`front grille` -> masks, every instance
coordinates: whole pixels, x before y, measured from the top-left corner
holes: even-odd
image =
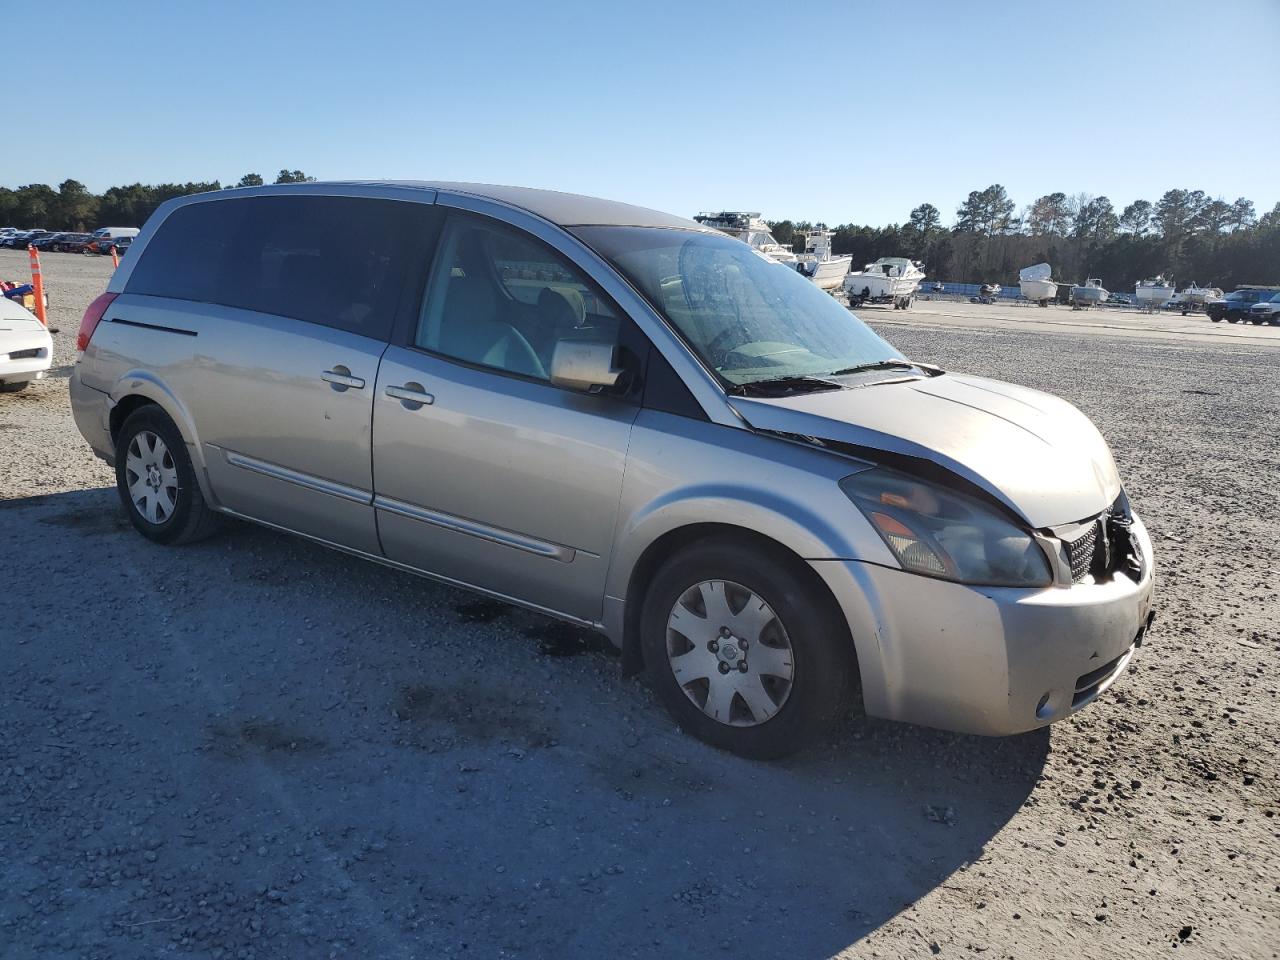
[[[1099,544],[1099,526],[1096,521],[1088,525],[1074,540],[1064,540],[1071,569],[1073,582],[1081,582],[1093,569]]]
[[[1136,582],[1140,581],[1144,571],[1144,560],[1138,543],[1132,532],[1133,518],[1123,492],[1108,511],[1090,519],[1053,528],[1049,531],[1062,542],[1062,558],[1069,567],[1073,583],[1082,583],[1092,575],[1095,582],[1107,582],[1120,573]]]
[[[33,358],[39,357],[42,351],[38,348],[29,349],[10,352],[7,357],[11,360],[15,360]]]

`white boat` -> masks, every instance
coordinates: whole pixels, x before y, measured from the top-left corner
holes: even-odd
[[[895,257],[883,257],[859,271],[846,274],[841,284],[851,303],[858,304],[866,302],[893,302],[896,307],[907,305],[926,276],[920,264],[905,258]]]
[[[1086,307],[1099,304],[1105,301],[1108,296],[1108,292],[1102,285],[1101,278],[1089,278],[1084,285],[1073,285],[1071,289],[1071,296],[1073,304]]]
[[[773,236],[767,222],[756,212],[723,211],[719,212],[704,212],[695,216],[694,220],[703,225],[723,232],[747,243],[760,253],[768,258],[794,267],[800,259],[790,248],[779,243]]]
[[[1163,276],[1163,274],[1156,277],[1139,281],[1135,286],[1135,297],[1139,306],[1153,308],[1159,308],[1174,298],[1175,290],[1174,284]]]
[[[808,231],[805,237],[805,253],[797,258],[796,269],[811,280],[822,289],[833,290],[841,286],[843,278],[849,273],[852,262],[852,255],[835,256],[832,252],[833,231],[821,228]]]
[[[1193,282],[1178,295],[1182,311],[1185,316],[1185,313],[1203,308],[1208,301],[1222,298],[1224,294],[1220,288],[1202,287]]]
[[[1041,263],[1019,270],[1019,280],[1020,292],[1024,298],[1036,302],[1041,306],[1045,306],[1057,296],[1058,286],[1057,282],[1051,279],[1052,267],[1047,263]]]

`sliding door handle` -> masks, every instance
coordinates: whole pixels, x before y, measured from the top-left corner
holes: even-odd
[[[389,386],[385,388],[385,394],[389,397],[400,400],[406,409],[415,410],[434,403],[434,396],[426,391],[421,384],[412,381],[400,386]]]
[[[324,370],[321,374],[321,379],[331,384],[334,390],[341,392],[349,388],[362,389],[365,385],[366,380],[351,375],[351,371],[345,366],[340,364],[329,370]]]

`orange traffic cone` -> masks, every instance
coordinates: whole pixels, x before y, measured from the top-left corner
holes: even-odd
[[[37,249],[32,245],[28,245],[31,271],[33,292],[35,300],[35,314],[42,324],[48,328],[48,323],[45,302],[45,297],[39,255]]]

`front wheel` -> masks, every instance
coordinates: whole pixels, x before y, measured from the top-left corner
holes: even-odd
[[[659,570],[646,594],[641,621],[641,639],[646,665],[666,706],[683,729],[713,745],[755,759],[773,759],[801,750],[831,728],[843,713],[854,677],[856,661],[846,624],[830,595],[795,561],[746,538],[700,542],[678,554]]]
[[[118,433],[116,448],[116,474],[119,497],[135,529],[150,540],[167,545],[189,543],[209,535],[215,529],[216,517],[204,501],[185,442],[173,421],[158,406],[148,405],[137,410],[128,417]]]
[[[29,386],[29,381],[20,381],[16,382],[10,382],[0,383],[0,393],[16,393],[24,390]]]

